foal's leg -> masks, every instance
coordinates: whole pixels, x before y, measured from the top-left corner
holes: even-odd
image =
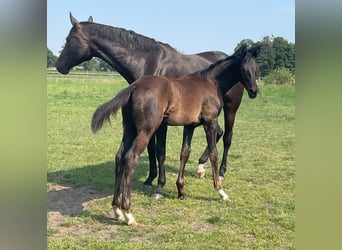
[[[198,166],[196,172],[197,179],[198,178],[203,178],[205,174],[205,170],[204,168],[205,164],[208,160],[209,156],[209,150],[208,145],[205,150],[199,160]],[[222,128],[218,125],[217,134],[217,138],[216,143],[217,143],[223,134],[223,132]]]
[[[115,158],[115,176],[114,197],[112,202],[112,206],[114,211],[114,219],[118,220],[119,221],[124,221],[125,219],[123,214],[121,210],[121,198],[120,200],[121,192],[121,186],[122,178],[124,170],[123,159],[124,156],[127,152],[134,139],[135,135],[134,131],[127,131],[127,129],[124,129],[124,131],[123,138],[118,151]]]
[[[228,195],[223,191],[222,186],[221,179],[219,178],[218,159],[218,154],[216,146],[217,125],[217,120],[212,120],[214,121],[208,121],[204,123],[204,127],[206,134],[207,141],[209,149],[209,154],[212,167],[212,171],[214,187],[219,193],[219,194],[223,200],[227,200],[228,199]]]
[[[165,159],[166,145],[167,125],[161,125],[157,131],[156,133],[157,141],[156,151],[159,168],[158,186],[154,194],[153,195],[154,198],[158,199],[163,197],[163,188],[166,182],[165,169],[165,164],[164,166]]]
[[[195,127],[191,126],[185,126],[183,130],[183,139],[182,148],[180,156],[180,166],[178,176],[176,183],[178,191],[178,198],[183,199],[185,198],[184,185],[184,175],[185,165],[189,158],[191,150],[191,142]]]
[[[126,225],[136,224],[135,219],[130,211],[131,203],[131,188],[132,176],[138,163],[138,159],[141,154],[146,148],[151,137],[153,133],[151,134],[145,131],[140,131],[137,136],[133,142],[132,145],[124,157],[123,162],[124,162],[123,177],[124,183],[123,181],[122,200],[122,208],[124,211],[124,215],[126,219]]]

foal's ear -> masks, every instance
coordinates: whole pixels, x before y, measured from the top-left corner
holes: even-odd
[[[89,15],[88,22],[92,22],[91,23],[93,22],[93,18],[94,17],[90,16]]]
[[[79,23],[75,17],[73,17],[73,16],[70,11],[70,20],[73,26],[75,27],[79,27]]]

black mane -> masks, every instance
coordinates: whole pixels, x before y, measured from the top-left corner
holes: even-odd
[[[103,37],[114,42],[121,44],[122,46],[141,51],[148,52],[154,51],[155,52],[160,50],[160,43],[155,40],[136,33],[133,31],[101,24],[85,22],[82,22],[82,25],[86,28],[91,26],[91,29],[89,29],[89,35],[92,36]]]
[[[225,69],[229,67],[238,56],[234,54],[223,59],[219,60],[212,64],[207,68],[193,73],[189,75],[196,77],[197,76],[203,77],[207,76],[211,76],[212,74],[216,74]]]

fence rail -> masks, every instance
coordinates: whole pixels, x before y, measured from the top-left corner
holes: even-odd
[[[122,79],[122,77],[119,73],[111,71],[112,72],[108,72],[94,71],[95,72],[87,71],[76,71],[78,70],[70,71],[68,74],[64,75],[60,73],[55,69],[47,69],[47,78],[50,79],[68,79],[72,78],[85,79],[90,79],[88,80],[95,79]]]

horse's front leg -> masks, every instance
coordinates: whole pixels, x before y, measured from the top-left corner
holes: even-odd
[[[217,125],[217,117],[216,119],[209,121],[204,122],[204,127],[206,134],[207,141],[209,149],[209,155],[212,167],[212,171],[214,187],[218,192],[222,200],[227,200],[228,196],[224,191],[222,187],[222,183],[220,177],[219,178],[218,159],[218,154],[216,145]]]
[[[230,147],[232,143],[233,132],[233,128],[235,119],[236,111],[237,113],[237,108],[235,108],[231,105],[229,106],[228,104],[224,106],[224,125],[223,146],[223,151],[221,164],[219,172],[220,177],[223,179],[225,174],[227,170],[227,164],[228,152]]]
[[[198,166],[196,172],[196,177],[201,179],[202,178],[204,177],[205,173],[205,169],[204,167],[209,158],[209,150],[208,145],[200,158],[199,157]],[[223,134],[223,132],[222,128],[221,128],[218,123],[217,136],[217,138],[216,143],[217,143]]]
[[[183,139],[182,148],[180,156],[180,166],[178,176],[176,183],[178,191],[178,198],[183,199],[185,198],[184,185],[184,175],[185,165],[189,158],[191,150],[191,142],[195,127],[191,126],[185,126],[183,130]]]
[[[165,168],[164,161],[165,163],[166,143],[167,129],[167,125],[161,125],[157,131],[156,134],[157,143],[156,146],[156,151],[159,169],[158,185],[156,190],[154,194],[152,196],[157,199],[162,198],[163,196],[163,188],[166,183]]]

